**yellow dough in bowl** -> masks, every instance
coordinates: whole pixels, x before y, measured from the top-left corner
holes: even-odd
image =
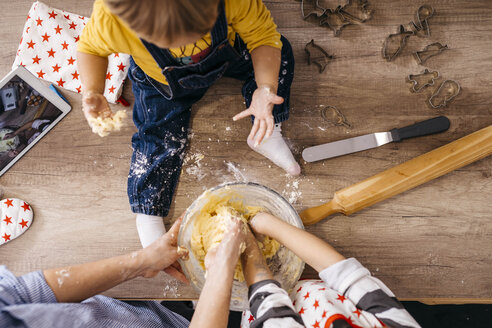
[[[205,271],[204,260],[208,250],[220,244],[228,228],[228,223],[235,217],[239,218],[246,223],[255,215],[264,209],[260,207],[246,206],[240,201],[233,201],[229,198],[212,197],[202,209],[194,221],[193,230],[191,238],[191,250]],[[272,258],[280,248],[280,244],[275,240],[269,237],[265,237],[263,241],[258,243],[263,255],[267,259]],[[243,270],[239,260],[234,273],[234,278],[240,282],[244,281]]]

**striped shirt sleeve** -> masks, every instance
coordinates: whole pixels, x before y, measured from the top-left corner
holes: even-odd
[[[34,303],[56,303],[57,301],[53,292],[46,282],[41,271],[32,272],[19,277],[14,276],[5,266],[0,266],[0,309],[5,306],[14,305]]]
[[[282,289],[277,281],[273,280],[264,280],[251,285],[249,289],[249,296],[250,310],[255,319],[251,324],[250,328],[256,328],[260,327],[269,328],[279,327],[286,328],[297,328],[304,327],[303,322],[299,314],[295,310],[289,297],[286,291]]]
[[[369,271],[354,258],[350,258],[332,265],[319,273],[320,277],[329,287],[342,294],[354,302],[357,308],[371,313],[387,326],[395,328],[421,327],[405,309],[388,287],[380,280],[372,276]]]

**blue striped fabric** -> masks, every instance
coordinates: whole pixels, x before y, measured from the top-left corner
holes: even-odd
[[[188,327],[189,323],[186,319],[164,307],[160,303],[152,301],[142,302],[124,302],[104,296],[96,296],[79,303],[57,303],[55,296],[45,280],[43,274],[39,271],[30,273],[20,277],[16,277],[4,266],[0,266],[0,327],[25,327],[48,328],[61,327],[65,328],[72,327],[82,327],[86,328],[97,327],[140,327],[159,328],[163,327],[176,328]]]

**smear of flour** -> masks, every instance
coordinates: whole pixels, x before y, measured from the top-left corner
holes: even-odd
[[[178,293],[179,282],[175,279],[169,276],[169,278],[167,281],[167,285],[164,287],[163,292],[163,296],[166,297],[180,297],[181,295],[182,294]]]
[[[228,172],[232,173],[234,180],[243,182],[247,182],[248,180],[244,175],[232,162],[228,161],[226,164]]]
[[[63,285],[66,279],[70,277],[70,273],[68,269],[63,269],[59,271],[55,271],[55,275],[57,276],[58,287],[61,288]]]

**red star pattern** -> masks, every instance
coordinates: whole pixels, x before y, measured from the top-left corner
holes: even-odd
[[[361,312],[357,307],[356,310],[351,313],[357,314],[357,317],[360,317],[361,313]]]
[[[4,204],[8,206],[7,207],[8,209],[11,205],[13,208],[13,203],[12,205],[13,200],[11,199],[7,199]]]
[[[340,300],[342,304],[345,300],[347,300],[345,299],[347,298],[342,295],[338,294],[337,300]]]
[[[309,299],[309,292],[308,292],[304,295],[304,299],[305,301],[308,297]]]
[[[50,13],[49,14],[49,19],[54,18],[52,19],[56,19],[56,16],[59,15],[55,13],[54,10]]]
[[[18,224],[20,224],[22,228],[26,228],[28,224],[28,221],[25,221],[23,218],[22,221]]]
[[[27,211],[30,210],[30,206],[25,202],[24,201],[22,206],[21,206],[24,210],[25,213]]]
[[[322,316],[322,318],[325,318],[327,314],[327,312],[328,311],[324,310]]]
[[[28,69],[38,78],[47,80],[55,85],[77,92],[81,93],[82,89],[80,83],[81,75],[76,69],[77,61],[74,55],[77,44],[82,38],[81,33],[88,17],[80,16],[64,11],[59,11],[42,5],[38,6],[34,5],[27,16],[20,43],[15,56],[15,63]],[[105,78],[110,81],[105,88],[106,94],[111,101],[115,101],[117,93],[120,89],[128,64],[128,56],[114,53],[113,58],[119,57],[120,64],[115,60],[111,60]],[[71,69],[66,68],[71,65],[75,66]]]
[[[302,290],[302,286],[300,286],[296,292],[298,293]]]
[[[311,326],[314,328],[320,328],[319,322],[318,321],[314,321],[316,322]]]
[[[317,300],[316,299],[313,305],[313,306],[315,309],[316,311],[317,307],[319,307],[319,301]]]
[[[39,64],[39,63],[41,59],[42,58],[39,58],[36,54],[36,57],[32,58],[33,62],[33,64]]]
[[[52,49],[47,51],[48,55],[48,57],[52,57],[55,58],[54,56],[56,52],[56,51],[53,50],[53,48],[50,48]]]
[[[4,236],[1,237],[5,239],[4,240],[5,242],[10,240],[11,235],[7,235],[5,232]]]
[[[10,217],[6,216],[6,218],[2,221],[6,222],[6,225],[11,224],[12,224],[12,220],[11,222],[12,217]]]
[[[253,315],[250,315],[249,319],[248,317],[248,322],[250,323],[255,320],[254,319]]]
[[[58,24],[57,27],[54,28],[56,33],[57,34],[61,34],[61,30],[64,28],[61,28]]]
[[[326,288],[320,288],[317,290],[322,291],[326,290]]]
[[[302,314],[304,314],[304,309],[302,306],[298,313],[301,315]]]
[[[65,82],[67,81],[63,81],[61,77],[60,80],[56,81],[58,85],[58,86],[63,87]]]
[[[44,38],[43,39],[42,43],[43,42],[49,42],[49,40],[50,36],[46,33],[40,37]]]

